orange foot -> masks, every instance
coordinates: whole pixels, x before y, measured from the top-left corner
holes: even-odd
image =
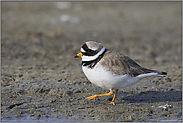
[[[110,92],[106,94],[96,95],[91,96],[86,98],[86,99],[91,100],[98,98],[96,97],[109,96],[113,94],[112,88],[111,90],[110,88]]]
[[[114,105],[116,104],[112,101],[113,102],[107,103],[105,104],[110,104]]]
[[[109,96],[113,94],[112,88],[111,90],[110,88],[110,92],[106,94],[96,95],[91,96],[84,99],[92,100],[98,98],[96,97]],[[117,88],[114,95],[114,96],[111,102],[110,103],[106,103],[106,104],[110,104],[115,105],[115,103],[114,103],[118,90]]]
[[[91,96],[84,99],[92,100],[97,98],[99,96],[96,95]]]

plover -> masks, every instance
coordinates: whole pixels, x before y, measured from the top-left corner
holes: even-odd
[[[81,57],[82,59],[82,69],[84,73],[88,79],[90,81],[94,84],[102,88],[105,88],[110,90],[110,92],[105,94],[95,95],[86,98],[86,99],[91,100],[98,98],[96,97],[108,96],[113,94],[113,90],[115,90],[115,92],[114,96],[112,100],[109,104],[111,104],[115,105],[115,103],[114,103],[118,90],[118,89],[135,84],[141,80],[142,79],[147,77],[154,76],[164,77],[168,73],[161,71],[153,70],[142,67],[137,63],[127,56],[119,53],[112,50],[107,49],[100,43],[93,41],[88,41],[83,44],[81,48],[81,52],[76,55],[75,58]]]

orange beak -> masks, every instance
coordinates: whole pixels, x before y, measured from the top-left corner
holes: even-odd
[[[81,52],[79,53],[75,56],[73,57],[76,58],[83,56],[83,54]]]

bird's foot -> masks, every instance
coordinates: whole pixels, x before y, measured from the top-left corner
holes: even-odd
[[[97,98],[99,96],[96,95],[91,96],[84,99],[92,100]]]
[[[105,104],[110,104],[114,105],[116,104],[112,101],[113,102],[107,103]]]

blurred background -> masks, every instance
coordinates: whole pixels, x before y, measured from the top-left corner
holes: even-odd
[[[153,61],[153,63],[160,62],[181,62],[181,2],[2,2],[2,64],[6,60],[20,63],[33,62],[37,62],[39,61],[47,63],[58,62],[62,59],[72,59],[75,54],[79,52],[80,48],[85,41],[90,40],[95,40],[102,43],[107,48],[112,49],[127,55],[136,60],[144,62],[144,61]]]

